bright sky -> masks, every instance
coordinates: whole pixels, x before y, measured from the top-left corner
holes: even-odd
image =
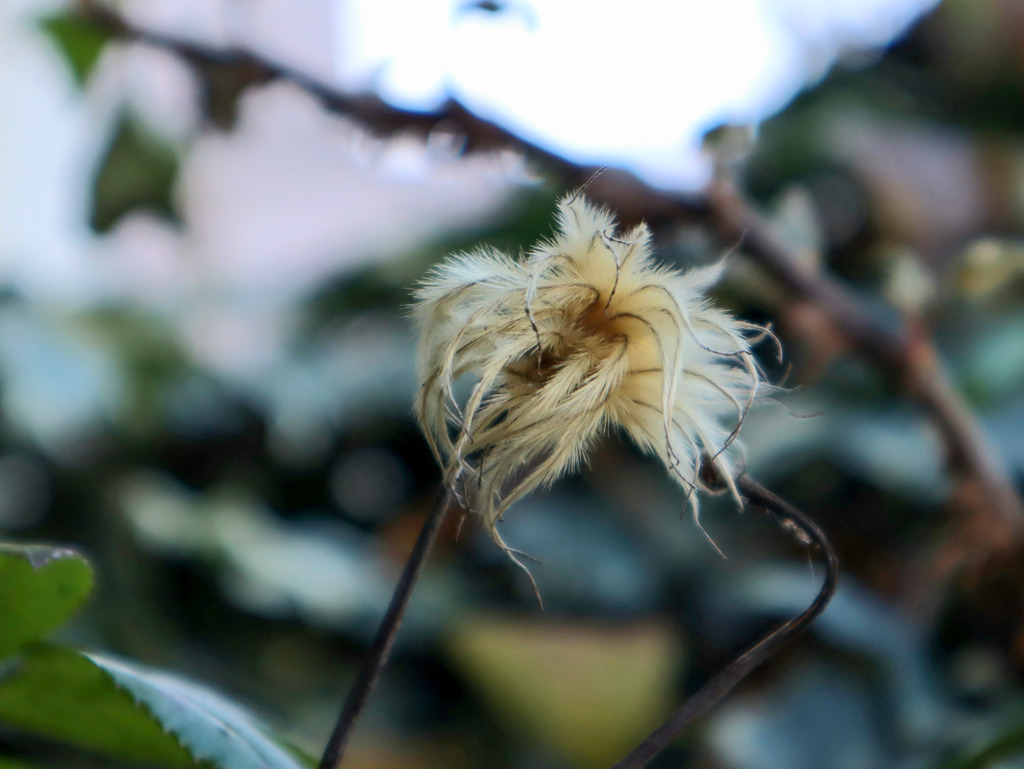
[[[241,44],[354,90],[377,89],[385,98],[405,107],[430,108],[451,93],[474,110],[580,162],[626,166],[657,185],[696,191],[707,178],[708,161],[699,148],[705,131],[723,122],[753,124],[784,105],[803,86],[821,76],[844,50],[861,50],[886,43],[936,0],[571,0],[512,0],[496,14],[472,8],[472,0],[219,0],[139,0],[123,5],[142,24],[216,45]],[[488,191],[485,168],[475,172],[463,161],[450,183],[438,178],[435,164],[411,177],[436,188],[427,193],[394,176],[394,163],[359,171],[341,157],[347,146],[333,122],[295,94],[259,92],[244,99],[239,130],[227,137],[202,129],[193,75],[172,56],[134,49],[108,51],[83,98],[32,19],[61,5],[61,0],[6,0],[0,8],[0,101],[8,107],[0,117],[0,276],[28,291],[92,294],[106,278],[102,261],[88,255],[96,240],[85,224],[92,171],[123,100],[170,139],[188,147],[180,188],[189,241],[174,232],[157,233],[168,254],[182,247],[203,254],[185,261],[167,256],[168,264],[207,264],[276,285],[283,269],[305,285],[332,268],[342,245],[356,243],[364,253],[379,252],[340,227],[347,222],[364,232],[424,234],[393,215],[387,223],[371,222],[364,213],[338,216],[357,202],[378,212],[399,208],[436,226],[451,225],[443,210],[472,217],[501,202],[498,188]],[[366,197],[373,183],[389,196],[390,208]],[[245,270],[227,262],[233,252],[246,255]],[[126,263],[156,275],[136,257]],[[158,252],[131,241],[133,252]],[[411,154],[413,167],[425,166]]]
[[[438,231],[477,219],[502,206],[512,186],[502,164],[492,159],[443,157],[401,141],[353,153],[352,128],[322,112],[308,96],[283,84],[254,90],[242,100],[237,128],[230,135],[209,129],[199,115],[198,82],[175,57],[136,47],[109,49],[83,94],[33,19],[60,6],[63,0],[0,0],[0,248],[0,281],[31,298],[89,303],[106,295],[130,297],[148,307],[168,307],[193,355],[218,371],[244,372],[288,395],[270,376],[288,327],[287,302],[323,277],[386,254]],[[121,6],[153,28],[218,45],[239,44],[357,91],[372,88],[402,107],[431,108],[451,93],[472,109],[580,162],[628,166],[656,185],[699,190],[709,169],[699,147],[704,131],[722,122],[754,123],[781,107],[802,87],[822,75],[844,49],[860,50],[885,43],[935,0],[511,0],[504,12],[462,11],[470,0],[134,0]],[[86,225],[93,173],[124,103],[183,151],[178,191],[183,228],[138,212],[125,218],[113,232],[99,238]],[[6,387],[5,409],[22,414],[34,434],[63,434],[78,417],[86,421],[107,406],[116,376],[80,350],[76,376],[47,367],[73,359],[68,350],[42,354],[61,336],[48,328],[25,329],[7,324],[0,338],[0,359],[22,378]],[[325,404],[337,403],[336,383],[353,377],[313,372]],[[406,365],[407,358],[377,343],[373,372],[389,360]],[[322,419],[307,389],[288,402]],[[348,357],[334,355],[344,370]]]
[[[782,107],[800,88],[820,77],[842,52],[886,43],[936,0],[633,0],[627,3],[596,0],[511,0],[497,14],[473,9],[469,0],[420,0],[401,5],[370,0],[336,0],[337,75],[350,88],[374,87],[387,99],[406,107],[430,109],[451,93],[472,109],[580,162],[624,165],[661,186],[696,188],[706,180],[707,160],[700,152],[701,135],[721,123],[753,124]]]

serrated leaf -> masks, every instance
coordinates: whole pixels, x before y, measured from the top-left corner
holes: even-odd
[[[91,226],[99,232],[106,232],[126,213],[135,209],[145,209],[171,218],[175,217],[172,201],[172,192],[178,169],[178,160],[173,149],[134,117],[124,116],[121,121],[102,161],[94,184]]]
[[[164,729],[175,735],[195,759],[228,769],[301,769],[302,764],[268,736],[266,728],[245,709],[222,696],[193,682],[163,672],[146,669],[100,655],[88,654],[88,658],[110,676],[121,690],[128,692],[156,718]]]
[[[169,734],[165,733],[158,721],[139,705],[129,693],[117,687],[111,677],[87,657],[73,650],[50,646],[37,646],[30,650],[16,667],[0,684],[0,721],[38,735],[128,760],[145,762],[165,767],[189,767],[195,764],[188,752]]]
[[[62,624],[82,603],[90,593],[93,585],[93,573],[89,564],[80,554],[68,549],[37,545],[32,546],[0,545],[0,659],[9,656],[26,643],[42,639]]]
[[[544,748],[580,767],[605,767],[621,758],[667,715],[673,703],[682,655],[682,646],[676,634],[664,624],[648,622],[627,626],[603,626],[582,622],[527,621],[522,618],[477,617],[458,626],[446,645],[461,674],[474,686],[504,724],[518,731],[525,741]]]
[[[117,758],[165,767],[215,766],[225,769],[304,769],[304,765],[270,737],[265,727],[243,708],[197,684],[178,677],[100,655],[43,645],[33,648],[18,667],[0,685],[0,720],[36,734]]]
[[[73,12],[64,12],[49,16],[41,20],[40,24],[53,40],[68,63],[79,85],[83,85],[91,73],[105,45],[110,40],[110,34],[100,26]]]

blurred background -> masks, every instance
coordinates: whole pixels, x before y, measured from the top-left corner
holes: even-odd
[[[318,754],[435,492],[439,474],[412,419],[414,337],[404,311],[412,284],[445,255],[484,242],[516,253],[551,232],[553,207],[566,185],[507,150],[466,154],[455,130],[375,138],[286,79],[254,83],[243,66],[198,66],[168,48],[134,43],[50,0],[6,0],[0,8],[0,527],[8,540],[65,542],[87,551],[99,572],[99,590],[63,638],[204,680],[254,706],[311,753]],[[709,3],[458,2],[387,4],[356,0],[138,0],[115,6],[132,24],[217,51],[243,50],[347,94],[374,93],[399,109],[431,111],[449,97],[571,162],[627,170],[652,188],[697,197],[718,164],[729,169],[810,268],[831,271],[883,323],[931,335],[951,378],[1014,480],[1024,477],[1024,9],[1022,0],[737,0]],[[742,434],[750,474],[813,515],[833,539],[844,569],[840,595],[805,639],[766,666],[652,766],[751,769],[1024,767],[1024,557],[949,468],[948,449],[926,416],[884,372],[826,331],[818,316],[737,255],[715,298],[746,319],[773,324],[787,353],[781,365],[766,350],[764,366],[788,390],[750,416]],[[515,506],[501,532],[510,545],[535,556],[543,614],[525,580],[471,520],[456,540],[452,520],[417,590],[391,666],[356,736],[350,766],[566,769],[610,766],[691,692],[773,624],[806,606],[824,573],[766,519],[711,499],[701,519],[728,559],[722,559],[681,512],[684,496],[659,466],[614,436],[600,445],[584,471]],[[656,228],[660,258],[680,266],[712,262],[731,248],[697,220]],[[0,733],[0,744],[22,751],[17,735]]]

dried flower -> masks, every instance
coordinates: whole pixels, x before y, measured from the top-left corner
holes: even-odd
[[[620,236],[610,212],[591,206],[579,193],[559,202],[557,235],[536,245],[525,258],[515,259],[497,250],[483,249],[450,257],[417,288],[414,315],[420,329],[418,420],[444,472],[444,481],[467,507],[481,515],[494,540],[522,567],[495,527],[507,509],[531,490],[548,484],[580,464],[594,440],[617,425],[641,448],[659,457],[672,476],[684,487],[696,520],[702,463],[709,461],[734,492],[735,465],[730,448],[762,381],[749,349],[755,335],[764,331],[712,306],[704,294],[720,277],[722,264],[681,272],[651,262],[650,232],[643,224]],[[464,376],[476,382],[460,404],[454,384]]]

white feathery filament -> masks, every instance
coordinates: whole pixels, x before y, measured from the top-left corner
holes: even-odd
[[[489,248],[449,257],[416,289],[414,315],[420,330],[418,420],[451,488],[466,507],[479,514],[495,540],[516,564],[523,566],[499,535],[496,524],[510,506],[534,488],[547,485],[578,466],[597,437],[617,425],[642,449],[657,456],[685,491],[696,521],[702,462],[709,461],[734,492],[734,440],[762,381],[749,345],[764,329],[739,321],[710,303],[705,293],[720,277],[722,264],[683,272],[652,263],[649,230],[643,224],[619,236],[612,215],[576,195],[560,201],[556,237],[537,245],[522,259]],[[455,394],[455,382],[465,376],[475,383],[461,404]]]

